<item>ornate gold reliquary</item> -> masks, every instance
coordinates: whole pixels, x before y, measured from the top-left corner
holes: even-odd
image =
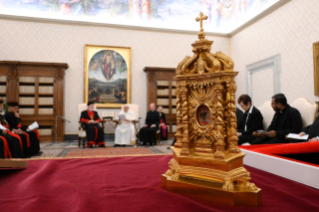
[[[201,198],[229,205],[252,205],[256,206],[261,204],[261,189],[257,188],[254,184],[250,182],[250,174],[243,166],[243,158],[245,154],[240,151],[237,144],[238,139],[237,133],[235,97],[236,87],[235,78],[238,73],[233,70],[234,64],[231,58],[220,52],[214,54],[210,52],[213,41],[206,40],[202,25],[202,20],[208,18],[201,13],[196,20],[201,22],[201,28],[198,36],[199,40],[192,44],[194,56],[190,57],[186,56],[177,66],[175,79],[176,81],[176,99],[177,123],[176,142],[174,147],[172,147],[174,157],[169,161],[169,169],[162,176],[162,184],[168,191]]]

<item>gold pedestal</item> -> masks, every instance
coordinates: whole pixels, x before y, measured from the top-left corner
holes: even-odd
[[[231,206],[257,206],[261,205],[262,193],[260,189],[254,191],[245,189],[239,186],[234,186],[234,189],[232,191],[224,190],[222,183],[214,183],[209,181],[197,180],[193,178],[181,177],[177,180],[173,180],[170,176],[163,174],[162,177],[162,185],[167,190],[171,192],[196,198]]]
[[[177,65],[175,78],[176,82],[176,122],[177,126],[176,135],[176,141],[175,145],[172,149],[174,153],[174,158],[169,161],[169,169],[162,176],[162,185],[169,191],[232,206],[257,206],[261,204],[261,189],[257,188],[254,183],[250,183],[250,174],[243,166],[243,159],[246,154],[241,152],[237,144],[238,140],[237,131],[236,104],[235,94],[237,89],[235,79],[238,73],[233,70],[234,64],[231,58],[221,52],[211,53],[211,46],[213,42],[205,39],[205,34],[202,27],[202,21],[209,18],[200,13],[200,17],[195,19],[201,22],[201,28],[198,36],[199,40],[192,44],[194,55],[191,57],[187,56]]]
[[[257,188],[254,184],[249,182],[250,178],[250,174],[243,166],[243,158],[246,153],[225,153],[225,159],[217,159],[213,157],[207,157],[199,155],[182,156],[180,148],[171,147],[174,154],[174,158],[170,160],[169,165],[170,169],[166,173],[162,175],[162,186],[171,192],[206,200],[231,206],[259,206],[261,203],[262,194],[261,189]]]

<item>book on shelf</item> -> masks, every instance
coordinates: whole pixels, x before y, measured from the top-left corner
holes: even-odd
[[[171,81],[172,86],[176,86],[176,81],[172,80],[174,81]]]
[[[167,108],[163,108],[162,111],[163,113],[168,114],[169,113],[169,109]]]
[[[1,85],[0,88],[0,93],[6,93],[6,85]]]
[[[35,104],[35,98],[33,97],[19,97],[19,104],[24,105],[31,105]]]
[[[169,99],[165,99],[159,98],[157,100],[157,105],[169,105]]]
[[[172,89],[172,94],[173,96],[177,93],[175,93],[176,89]]]
[[[39,77],[39,83],[54,83],[54,78],[52,77]]]
[[[52,135],[52,129],[51,128],[49,129],[38,129],[38,131],[41,137],[42,136],[47,136]]]
[[[175,105],[176,105],[176,99],[172,99],[172,104]]]
[[[157,91],[157,95],[169,95],[169,89],[158,89]]]
[[[32,83],[35,82],[35,77],[21,76],[20,78],[19,76],[19,81],[22,82]]]
[[[39,114],[53,114],[53,108],[39,108]]]
[[[53,97],[41,97],[37,100],[39,100],[39,105],[53,105]]]
[[[176,114],[176,109],[174,108],[172,108],[172,114]]]
[[[35,86],[28,86],[22,85],[24,86],[19,86],[20,93],[34,93],[35,91]]]
[[[157,86],[169,86],[169,81],[163,80],[158,80],[157,82]]]
[[[0,76],[0,82],[6,82],[7,81],[7,77],[4,75],[2,76]]]
[[[177,125],[173,124],[172,127],[172,132],[174,132],[174,134],[177,130]]]
[[[53,93],[53,86],[39,86],[39,93],[51,93],[49,94]]]
[[[34,108],[19,108],[19,113],[25,115],[30,115],[34,114]]]

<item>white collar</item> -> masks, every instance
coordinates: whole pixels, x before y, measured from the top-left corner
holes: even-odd
[[[254,106],[252,104],[251,106],[248,113],[251,114]]]

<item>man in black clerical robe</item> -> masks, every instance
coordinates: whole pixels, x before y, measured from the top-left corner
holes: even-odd
[[[140,140],[144,146],[146,143],[150,143],[151,147],[152,145],[156,145],[156,133],[159,128],[160,120],[159,114],[155,109],[155,105],[156,104],[152,103],[150,105],[150,111],[148,112],[147,113],[145,124],[143,128],[141,128],[139,134]]]
[[[8,129],[9,127],[9,126],[4,117],[2,114],[3,110],[3,101],[0,97],[0,124],[7,129],[0,129],[0,137],[5,141],[3,142],[8,144],[12,158],[24,158],[25,156],[24,152],[23,151],[23,146],[22,141],[18,135],[13,133]],[[26,141],[25,139],[25,144],[27,144]]]
[[[319,116],[317,116],[314,122],[310,125],[303,129],[302,129],[301,133],[298,134],[301,136],[302,136],[306,134],[308,134],[308,140],[310,141],[318,141],[319,139]],[[307,141],[307,140],[296,140],[296,142],[302,142]]]
[[[285,143],[290,142],[284,138],[290,133],[299,133],[302,128],[302,121],[301,117],[300,112],[296,109],[287,104],[287,100],[284,94],[277,94],[272,97],[272,102],[271,104],[275,112],[273,119],[265,134],[260,133],[256,133],[257,136],[262,136],[263,138],[257,139],[250,143],[253,145],[256,144],[268,144],[281,143]]]
[[[238,145],[242,145],[244,143],[250,143],[256,139],[256,137],[252,135],[253,132],[259,130],[263,130],[263,117],[261,113],[257,108],[252,105],[250,96],[243,94],[238,99],[238,103],[240,106],[245,112],[243,115],[243,119],[242,124],[238,129],[238,134],[237,132],[238,138]]]
[[[26,146],[23,146],[23,151],[24,149],[25,156],[29,157],[30,156],[38,156],[42,154],[42,151],[40,151],[39,132],[36,130],[29,131],[27,126],[22,126],[20,116],[18,112],[19,108],[19,104],[16,102],[8,102],[8,111],[6,112],[4,117],[8,124],[11,131],[19,135],[19,136],[23,144],[27,143],[26,144]],[[28,142],[23,142],[25,140]]]
[[[94,144],[99,146],[101,147],[105,147],[104,136],[104,132],[102,128],[99,124],[101,120],[98,114],[94,109],[94,101],[90,101],[86,104],[88,105],[88,109],[84,111],[82,111],[81,115],[80,120],[82,127],[85,128],[87,140],[88,142],[87,148],[93,147]]]

